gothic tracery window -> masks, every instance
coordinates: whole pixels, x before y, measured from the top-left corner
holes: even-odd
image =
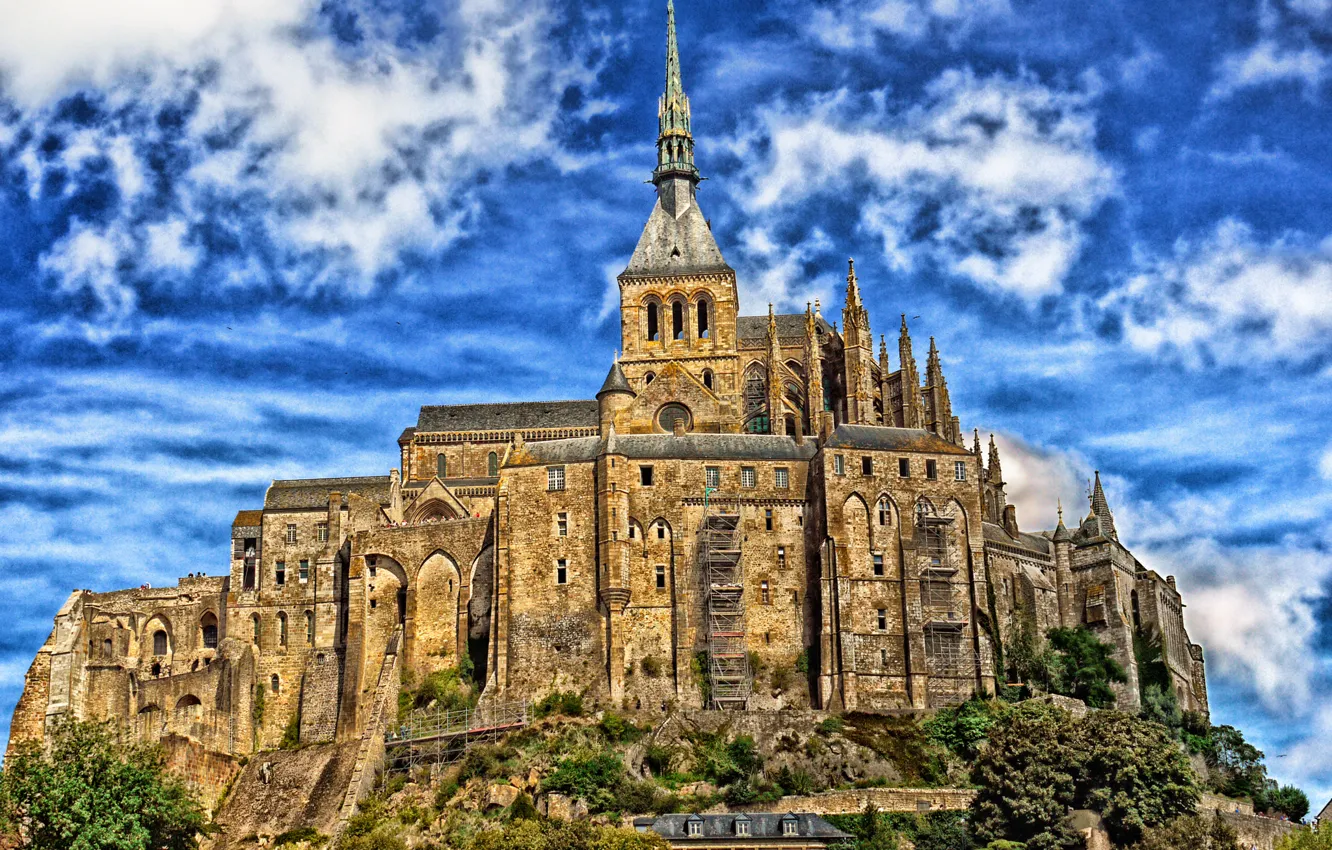
[[[770,433],[766,375],[761,365],[755,364],[746,373],[744,392],[745,418],[745,431],[752,433]]]

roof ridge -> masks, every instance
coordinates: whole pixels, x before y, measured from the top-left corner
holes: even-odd
[[[596,399],[560,399],[554,400],[514,401],[482,402],[471,402],[452,404],[444,404],[422,405],[421,408],[432,407],[456,407],[479,406],[517,405],[526,404],[548,404],[571,403],[583,403],[596,404]]]

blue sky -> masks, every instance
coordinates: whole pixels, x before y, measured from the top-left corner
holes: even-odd
[[[0,484],[0,714],[6,723],[28,663],[71,587],[111,589],[226,569],[228,525],[236,509],[257,507],[271,478],[385,472],[396,460],[395,438],[423,403],[591,396],[618,341],[614,286],[650,209],[656,100],[663,80],[664,10],[657,0],[608,5],[531,0],[260,2],[0,3]],[[739,279],[746,313],[801,309],[812,298],[838,313],[846,258],[854,255],[876,332],[894,333],[899,312],[914,318],[918,352],[936,336],[962,425],[997,433],[1023,527],[1050,528],[1057,499],[1080,514],[1091,470],[1101,469],[1123,538],[1149,567],[1178,576],[1191,635],[1206,646],[1215,720],[1242,726],[1268,753],[1273,774],[1324,800],[1332,791],[1325,746],[1332,729],[1332,169],[1332,0],[1071,4],[1048,0],[869,0],[709,4],[679,0],[683,77],[693,104],[702,204]]]

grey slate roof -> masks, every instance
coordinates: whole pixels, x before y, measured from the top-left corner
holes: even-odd
[[[461,405],[423,406],[420,410],[416,431],[421,432],[477,431],[577,427],[595,427],[599,424],[598,404],[594,399],[563,401],[467,404]]]
[[[604,382],[597,394],[598,400],[603,394],[612,393],[621,393],[634,394],[617,359],[612,365]]]
[[[1026,549],[1045,556],[1050,556],[1052,551],[1050,539],[1041,533],[1035,533],[1019,532],[1018,538],[1014,538],[1000,525],[986,521],[982,523],[985,541]]]
[[[768,316],[737,316],[737,338],[743,340],[766,339],[768,327]],[[805,314],[777,314],[775,318],[779,337],[803,337],[805,333]],[[816,327],[824,334],[831,332],[832,328],[822,317],[816,317]]]
[[[668,275],[731,270],[723,258],[705,218],[699,209],[696,200],[687,204],[678,217],[666,212],[659,198],[653,208],[636,248],[623,274],[633,276]]]
[[[667,839],[688,839],[687,824],[693,818],[702,819],[702,838],[735,838],[735,823],[738,818],[749,818],[752,838],[779,838],[783,835],[781,823],[789,815],[778,813],[745,813],[740,814],[670,814],[657,817],[640,817],[634,819],[634,829],[639,832],[652,831]],[[824,819],[814,814],[795,813],[789,816],[795,818],[797,835],[802,838],[821,838],[829,842],[845,840],[853,837],[834,827]]]
[[[691,433],[679,437],[670,434],[615,435],[613,452],[632,459],[679,459],[778,460],[807,461],[816,453],[817,447],[812,440],[799,445],[790,437],[772,435]],[[519,461],[542,464],[587,462],[595,459],[601,450],[601,440],[597,436],[526,443],[524,449],[526,455]]]
[[[407,427],[402,433],[398,439],[399,445],[409,442],[415,434],[417,429],[414,427]]]
[[[843,424],[836,428],[827,443],[828,448],[856,448],[874,450],[935,453],[971,456],[969,450],[943,439],[926,430],[891,427]]]
[[[328,504],[328,494],[335,491],[343,494],[354,493],[362,497],[376,501],[379,505],[387,505],[390,501],[390,476],[359,477],[285,480],[274,480],[265,496],[264,510],[305,509],[326,509]]]

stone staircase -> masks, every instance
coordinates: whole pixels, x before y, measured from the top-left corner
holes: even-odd
[[[392,718],[396,717],[398,695],[401,683],[398,651],[402,637],[402,629],[399,625],[389,641],[376,686],[370,713],[360,740],[353,769],[330,845],[330,850],[336,850],[351,818],[356,812],[359,801],[372,789],[376,774],[383,764],[385,751],[385,733]]]

